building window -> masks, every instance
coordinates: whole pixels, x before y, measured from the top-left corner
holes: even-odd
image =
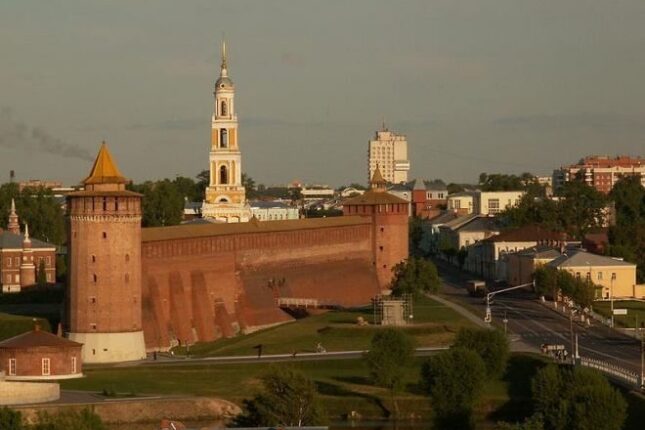
[[[580,279],[581,275],[580,272],[576,272],[575,277],[576,275],[576,278]]]
[[[130,260],[129,254],[126,254],[125,257],[125,261],[127,262],[131,261]]]
[[[221,129],[220,132],[220,147],[223,148],[227,148],[228,146],[228,136],[227,129]]]
[[[129,274],[126,273],[124,277],[125,281],[125,283],[129,283],[129,279],[130,280]]]
[[[47,273],[46,276],[46,278],[48,282],[52,282],[53,281],[52,276],[52,274],[51,273]]]
[[[91,258],[92,263],[95,263],[96,261],[96,256],[94,255],[92,255]]]
[[[7,262],[7,267],[12,267],[12,260],[9,256],[7,259],[8,264]]]
[[[93,282],[96,283],[97,281],[97,275],[95,274],[93,274]]]
[[[49,256],[47,256],[45,260],[46,261],[46,265],[49,266],[51,265],[51,257]]]
[[[9,375],[13,376],[16,375],[16,359],[14,358],[10,358],[9,361]]]
[[[107,234],[108,233],[104,232],[103,231],[102,236],[104,239],[107,238]]]
[[[587,272],[586,275],[586,279],[590,281],[591,279],[591,272]]]
[[[50,359],[48,358],[42,358],[42,374],[43,376],[47,376],[50,375]]]
[[[221,103],[221,105],[220,112],[221,116],[227,116],[228,114],[227,109],[227,105],[226,101],[223,100]]]
[[[96,330],[97,328],[97,324],[95,323],[90,323],[90,327],[92,330]]]
[[[20,266],[20,257],[15,257],[14,259],[14,263],[16,267]]]
[[[598,272],[597,275],[597,279],[599,280],[603,280],[603,276],[602,272]]]
[[[220,169],[220,184],[227,184],[228,182],[228,172],[226,166],[221,166]]]
[[[500,206],[499,199],[489,199],[488,202],[488,207],[489,213],[498,213],[500,208]]]
[[[71,372],[72,374],[76,374],[77,372],[77,358],[75,357],[71,357]]]
[[[90,297],[89,300],[91,304],[96,304],[96,297]]]

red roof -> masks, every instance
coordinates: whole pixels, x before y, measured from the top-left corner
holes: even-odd
[[[556,241],[567,240],[567,235],[565,233],[544,229],[542,227],[535,225],[529,225],[521,227],[509,229],[501,232],[500,234],[486,239],[489,242],[519,242],[542,241]]]
[[[31,331],[18,335],[0,342],[0,349],[18,349],[40,347],[81,347],[82,344],[60,337],[48,332],[36,329]]]

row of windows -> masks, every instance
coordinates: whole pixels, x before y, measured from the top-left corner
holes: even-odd
[[[602,281],[604,278],[603,272],[602,271],[598,271],[596,276],[598,281]],[[587,280],[591,280],[592,276],[591,272],[586,272],[586,278]],[[616,280],[616,273],[612,271],[610,279],[613,280]],[[576,272],[576,276],[577,278],[581,278],[581,274],[580,272]]]
[[[96,262],[96,257],[95,255],[91,255],[91,262],[94,263]],[[130,257],[129,254],[126,254],[125,257],[125,261],[128,262],[130,261]]]
[[[41,358],[41,376],[47,376],[51,375],[51,365],[50,358]],[[15,376],[17,373],[17,362],[16,358],[9,358],[8,374],[11,376]],[[70,374],[77,374],[77,357],[71,357],[70,361]]]
[[[19,284],[20,282],[20,275],[18,274],[14,274],[13,276],[10,274],[5,274],[5,284],[11,284],[12,282],[12,277],[13,279],[13,283],[15,284]],[[53,275],[50,273],[46,273],[46,278],[47,282],[53,282]]]
[[[21,258],[19,257],[7,257],[4,259],[6,262],[6,267],[9,268],[15,266],[15,267],[19,267],[21,263]],[[44,262],[46,266],[50,266],[51,264],[51,256],[46,256],[48,257],[38,257],[38,265],[40,265],[44,260]]]
[[[124,276],[124,281],[125,283],[129,283],[130,278],[128,273],[127,272]],[[97,274],[93,274],[92,277],[93,282],[96,283],[98,282],[98,278]]]

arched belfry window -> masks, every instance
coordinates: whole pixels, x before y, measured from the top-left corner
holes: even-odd
[[[228,146],[228,134],[226,129],[221,129],[220,132],[220,146],[223,148],[227,148]]]
[[[220,111],[220,115],[223,116],[227,116],[228,114],[227,104],[225,100],[222,100],[221,102]]]
[[[219,183],[223,185],[228,183],[228,171],[226,166],[221,166],[220,169],[220,179]]]

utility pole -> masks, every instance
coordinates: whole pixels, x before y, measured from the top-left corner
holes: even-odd
[[[611,328],[614,328],[614,322],[615,324],[614,317],[614,308],[613,289],[614,281],[616,278],[616,273],[612,273],[611,277],[610,288],[610,298],[611,318]]]
[[[574,350],[575,346],[574,341],[573,318],[574,311],[573,307],[570,307],[570,334],[571,350],[571,354],[572,364],[575,365],[576,363],[575,353]]]

